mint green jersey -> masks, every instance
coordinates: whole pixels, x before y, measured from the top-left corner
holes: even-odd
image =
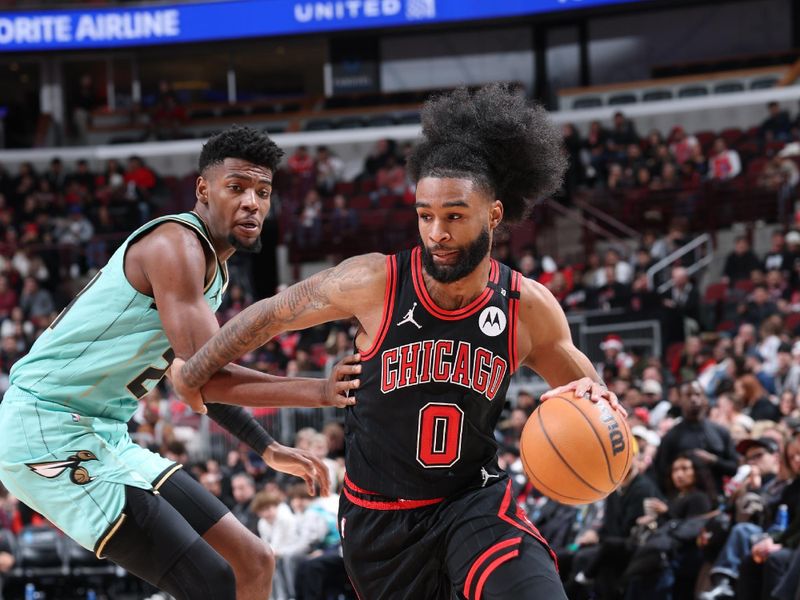
[[[153,298],[137,291],[128,281],[124,272],[124,260],[128,246],[148,231],[165,222],[178,222],[194,230],[213,253],[213,247],[204,224],[196,213],[182,213],[153,220],[135,231],[112,256],[107,264],[87,285],[39,338],[26,356],[13,366],[9,383],[43,400],[63,406],[65,410],[83,415],[127,422],[135,412],[139,399],[154,387],[164,375],[174,356],[162,326]],[[217,260],[214,276],[207,284],[204,295],[212,312],[217,310],[228,282],[226,266]]]

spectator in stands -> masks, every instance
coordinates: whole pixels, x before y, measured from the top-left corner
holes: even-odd
[[[11,571],[15,564],[16,560],[13,553],[12,540],[13,533],[8,529],[4,528],[0,523],[0,599],[3,599],[4,576]]]
[[[156,140],[165,140],[178,139],[182,137],[181,131],[187,120],[186,110],[181,104],[171,84],[167,81],[161,80],[159,84],[158,96],[151,112],[151,119],[152,133]]]
[[[102,102],[96,93],[92,77],[88,74],[83,74],[79,80],[79,85],[74,95],[72,111],[72,120],[77,140],[80,143],[86,143],[88,130],[91,124],[91,114],[94,109],[101,105]]]
[[[378,170],[376,177],[376,182],[379,195],[392,195],[399,196],[404,193],[406,185],[406,172],[404,167],[398,163],[397,159],[394,155],[390,155],[386,159],[384,163]]]
[[[567,123],[562,126],[562,131],[565,151],[569,158],[569,166],[565,178],[565,188],[568,199],[572,194],[579,184],[583,182],[584,177],[581,156],[582,140],[573,123]]]
[[[48,290],[40,287],[36,278],[32,276],[27,276],[24,281],[21,295],[20,296],[20,305],[26,317],[40,325],[56,310],[52,296]]]
[[[650,252],[654,260],[658,261],[663,259],[684,245],[689,241],[687,233],[688,224],[685,219],[680,218],[676,218],[671,221],[666,235],[655,241],[650,249]]]
[[[767,142],[774,141],[780,141],[784,142],[790,140],[792,125],[788,112],[781,109],[779,103],[775,101],[770,101],[767,106],[769,115],[761,124],[759,131],[762,140]]]
[[[258,519],[255,513],[251,508],[251,504],[256,494],[256,489],[254,480],[248,473],[236,473],[231,478],[231,487],[234,504],[231,508],[232,514],[253,533],[258,535]]]
[[[613,308],[624,308],[629,304],[630,298],[630,287],[616,280],[616,274],[615,267],[611,265],[607,265],[603,268],[601,278],[602,284],[594,290],[593,297],[593,303],[595,308],[600,308],[606,310]]]
[[[389,157],[396,157],[396,143],[392,140],[381,139],[377,142],[365,160],[363,172],[361,173],[360,178],[365,179],[373,179],[377,176],[378,170],[385,165]]]
[[[700,596],[702,600],[718,600],[724,598],[762,598],[760,581],[754,587],[752,580],[761,569],[752,560],[758,555],[759,563],[763,563],[769,555],[781,548],[769,537],[763,535],[764,529],[772,523],[777,507],[785,503],[789,510],[790,527],[800,525],[798,521],[798,507],[800,507],[800,479],[796,478],[800,470],[800,438],[796,436],[785,445],[784,458],[789,466],[789,475],[790,483],[774,493],[767,491],[773,487],[762,479],[759,494],[764,508],[762,517],[758,523],[737,523],[733,528],[711,571],[714,588]],[[772,453],[774,446],[763,437],[757,440],[747,440],[741,443],[742,450],[754,460],[746,462],[754,468],[770,459],[766,456],[758,456],[760,447],[766,447],[767,453]],[[742,574],[745,581],[736,583]],[[756,477],[750,485],[759,483]],[[768,596],[771,588],[766,588]],[[761,541],[755,541],[761,536]]]
[[[582,600],[591,597],[607,600],[618,597],[616,592],[619,584],[619,577],[630,559],[631,549],[628,539],[631,531],[638,518],[644,514],[644,499],[661,495],[656,485],[644,472],[647,468],[644,452],[637,451],[634,457],[631,469],[620,486],[607,497],[602,524],[598,532],[589,531],[578,543],[582,546],[574,558],[571,577],[566,589],[568,596],[571,600]]]
[[[707,419],[708,407],[708,400],[697,380],[683,384],[680,388],[680,403],[683,419],[665,434],[654,462],[655,471],[660,482],[666,482],[669,474],[669,467],[680,453],[688,450],[692,451],[701,464],[708,466],[714,476],[717,487],[721,490],[723,477],[735,475],[738,464],[738,457],[729,433],[725,428]]]
[[[728,284],[734,284],[738,281],[749,280],[753,271],[761,268],[761,263],[753,251],[751,250],[749,240],[744,236],[738,236],[735,241],[734,249],[726,258],[722,281]]]
[[[48,170],[44,173],[42,181],[46,181],[49,185],[51,190],[56,193],[61,193],[65,190],[67,181],[67,176],[62,163],[61,159],[56,157],[51,160]]]
[[[14,308],[17,307],[18,301],[18,297],[14,289],[9,285],[9,281],[7,275],[0,275],[0,319],[8,318]]]
[[[758,326],[763,322],[779,312],[776,304],[772,300],[766,285],[760,284],[755,286],[751,294],[743,316],[745,320]]]
[[[89,194],[93,194],[96,186],[96,175],[91,170],[88,161],[85,159],[79,159],[76,163],[75,171],[67,177],[67,181],[76,183]]]
[[[667,502],[658,497],[644,499],[644,514],[636,520],[639,527],[647,527],[656,524],[669,527],[676,532],[684,525],[689,525],[691,519],[710,512],[716,500],[717,491],[706,466],[690,451],[683,451],[671,462],[666,489]],[[675,538],[671,542],[671,548],[667,550],[669,563],[654,567],[637,569],[631,578],[627,590],[629,598],[668,598],[672,596],[666,590],[672,590],[676,598],[691,598],[700,565],[700,558],[695,536],[700,532],[702,524],[695,519],[697,534]]]
[[[347,198],[342,194],[335,194],[333,202],[333,208],[330,217],[330,221],[332,240],[333,244],[338,244],[347,239],[351,238],[357,233],[359,224],[358,213],[353,209],[347,206]]]
[[[315,189],[310,189],[305,196],[295,233],[298,246],[302,248],[314,248],[318,246],[322,238],[322,203],[318,193]]]
[[[783,231],[777,230],[772,233],[770,248],[765,255],[763,263],[763,269],[766,273],[775,269],[784,271],[788,273],[788,257],[786,251],[786,245]]]
[[[272,548],[276,561],[276,565],[273,581],[272,600],[288,600],[295,597],[294,588],[294,560],[288,559],[294,547],[296,532],[296,520],[293,514],[280,495],[274,492],[262,491],[255,496],[252,503],[252,510],[258,517],[258,533],[262,540]]]
[[[613,117],[613,123],[611,131],[609,133],[609,150],[624,161],[625,151],[631,145],[638,145],[640,140],[634,124],[631,120],[626,118],[622,112],[616,112]]]
[[[680,126],[675,126],[670,135],[670,139],[669,150],[671,155],[677,164],[681,165],[692,160],[694,155],[695,149],[702,149],[697,139],[694,135],[686,134],[685,130]]]
[[[584,142],[585,150],[585,157],[584,161],[587,178],[595,182],[603,182],[606,178],[606,162],[608,159],[608,149],[609,137],[606,131],[601,125],[599,121],[592,121],[589,128],[588,134]]]
[[[709,178],[718,181],[727,181],[739,175],[741,171],[741,161],[738,152],[733,149],[729,149],[724,139],[720,137],[715,140],[709,162]]]
[[[743,399],[745,410],[754,421],[767,420],[776,422],[780,420],[780,413],[776,405],[772,402],[763,386],[756,376],[751,373],[746,373],[736,379],[734,383],[734,392]]]
[[[600,345],[600,348],[604,354],[604,360],[596,365],[597,371],[605,381],[609,381],[613,378],[619,376],[626,376],[633,365],[633,360],[631,356],[624,351],[624,345],[621,337],[616,334],[608,334]],[[606,372],[612,375],[607,377]]]
[[[334,192],[337,184],[342,180],[344,165],[343,161],[338,157],[331,153],[327,146],[318,146],[315,161],[315,165],[317,188],[320,193],[327,196]]]
[[[235,504],[232,498],[225,494],[223,494],[223,478],[222,473],[218,470],[208,470],[199,476],[199,481],[202,486],[221,501],[227,507],[231,509]]]
[[[668,308],[676,310],[680,313],[683,318],[693,321],[688,328],[692,331],[696,331],[700,328],[698,326],[700,301],[699,292],[694,286],[689,277],[687,269],[682,266],[674,266],[671,271],[671,277],[672,287],[663,294],[663,305]]]
[[[792,347],[789,343],[782,342],[778,348],[777,355],[777,367],[773,377],[774,381],[776,394],[780,396],[785,392],[791,392],[792,395],[797,394],[800,389],[800,363],[795,361],[792,352]]]

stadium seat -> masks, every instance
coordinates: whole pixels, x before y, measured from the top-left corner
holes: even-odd
[[[395,120],[392,116],[388,115],[375,115],[367,118],[367,126],[372,127],[380,127],[391,126],[395,125]]]
[[[28,526],[23,528],[18,537],[18,554],[19,568],[24,575],[29,577],[66,574],[67,566],[63,558],[63,536],[54,528],[47,526]]]
[[[421,115],[418,113],[411,113],[400,116],[397,120],[397,124],[402,125],[413,125],[421,123]]]
[[[617,105],[632,104],[637,102],[636,94],[629,93],[612,96],[608,99],[608,105]]]
[[[591,96],[593,97],[587,97],[579,98],[573,101],[572,108],[577,110],[582,109],[599,107],[603,105],[601,97]]]
[[[270,114],[276,114],[277,110],[276,106],[271,104],[260,104],[252,107],[251,110],[251,114],[259,115]]]
[[[338,121],[338,129],[352,129],[363,128],[365,124],[363,117],[357,116],[353,116],[351,117],[344,117]]]
[[[328,119],[313,119],[308,121],[307,121],[304,127],[304,131],[321,131],[334,129],[334,125],[332,121]]]
[[[679,90],[678,95],[679,98],[685,98],[703,96],[708,95],[708,91],[705,87],[699,86],[689,86]]]
[[[229,106],[224,108],[220,112],[221,116],[226,117],[232,117],[243,116],[246,112],[244,108],[240,106]]]
[[[785,320],[784,325],[784,329],[794,335],[796,335],[799,327],[800,329],[800,313],[794,312],[788,315]]]
[[[728,291],[728,284],[721,282],[720,282],[709,285],[706,289],[703,299],[704,302],[709,304],[718,302],[725,299]]]
[[[741,129],[737,128],[728,128],[723,130],[719,133],[719,137],[723,138],[728,146],[729,147],[733,147],[737,142],[743,138],[744,133]]]
[[[774,77],[768,77],[751,81],[750,86],[750,90],[768,89],[776,86],[778,82],[778,79]]]
[[[736,93],[744,91],[744,85],[740,82],[723,82],[725,83],[718,84],[714,86],[713,91],[716,94]]]
[[[670,90],[651,90],[643,93],[642,99],[644,103],[645,102],[659,101],[672,99],[673,95]]]
[[[350,208],[357,210],[366,210],[372,207],[372,203],[368,195],[359,195],[351,198],[349,202]]]
[[[217,116],[215,110],[211,109],[197,109],[191,111],[189,115],[190,119],[201,119],[214,118]]]
[[[736,281],[734,285],[734,289],[740,292],[744,292],[746,294],[750,293],[754,289],[755,285],[752,280],[747,279]]]

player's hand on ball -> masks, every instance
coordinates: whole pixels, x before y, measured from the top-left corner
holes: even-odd
[[[351,377],[361,374],[360,354],[353,354],[345,357],[335,365],[325,385],[323,402],[322,406],[331,406],[341,408],[353,405],[355,404],[355,397],[349,395],[351,391],[357,389],[360,385],[360,379]]]
[[[599,402],[602,398],[607,401],[613,410],[621,412],[623,416],[627,416],[627,411],[620,405],[616,394],[607,389],[603,384],[595,381],[588,377],[584,377],[580,379],[550,390],[541,396],[540,400],[543,402],[555,396],[561,395],[567,392],[573,392],[575,396],[584,396],[589,398],[595,402]]]
[[[167,372],[168,377],[176,394],[178,395],[180,400],[192,408],[193,411],[200,414],[207,414],[207,409],[199,389],[191,388],[186,385],[181,374],[181,370],[186,361],[179,358],[175,358]]]
[[[281,445],[277,442],[272,442],[264,452],[263,458],[267,465],[276,470],[300,477],[305,480],[310,495],[315,495],[315,486],[321,495],[328,496],[330,487],[329,471],[322,461],[307,451]]]

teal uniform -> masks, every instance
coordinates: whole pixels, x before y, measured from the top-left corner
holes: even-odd
[[[119,522],[125,500],[124,485],[153,490],[177,468],[176,464],[135,444],[127,433],[127,423],[138,408],[138,400],[157,385],[175,357],[162,326],[153,298],[133,289],[124,272],[124,258],[130,243],[164,222],[178,222],[195,231],[213,254],[213,248],[203,221],[193,212],[154,219],[134,232],[113,255],[107,264],[86,286],[35,343],[28,354],[12,367],[9,386],[0,407],[0,481],[19,499],[42,514],[82,545],[99,553]],[[228,281],[226,266],[217,260],[215,272],[203,293],[212,312],[218,309]]]

